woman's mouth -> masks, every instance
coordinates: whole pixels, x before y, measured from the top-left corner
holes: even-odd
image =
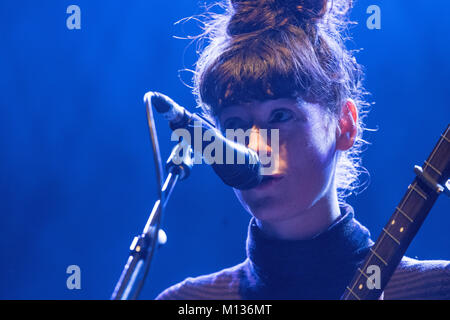
[[[273,176],[266,175],[268,176],[264,176],[261,182],[258,186],[254,187],[253,190],[263,190],[271,188],[277,184],[282,178],[284,176],[278,175],[271,175]]]

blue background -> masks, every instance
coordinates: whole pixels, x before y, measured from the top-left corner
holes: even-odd
[[[173,37],[196,34],[200,31],[195,23],[173,25],[182,18],[203,12],[198,1],[188,0],[167,1],[0,1],[0,213],[0,299],[108,299],[127,259],[130,242],[142,229],[155,200],[154,168],[143,100],[144,93],[150,90],[164,92],[193,111],[194,99],[189,89],[180,79],[190,85],[191,73],[178,70],[191,67],[195,60],[195,46]],[[368,190],[347,200],[355,209],[357,218],[368,227],[376,238],[414,177],[413,164],[422,164],[450,119],[449,103],[450,47],[447,22],[443,15],[450,10],[449,1],[433,1],[432,7],[421,1],[375,1],[359,0],[350,18],[360,23],[350,30],[354,40],[347,44],[351,49],[364,48],[356,57],[366,70],[366,88],[372,93],[370,100],[376,102],[367,120],[368,127],[379,130],[365,134],[371,144],[363,155],[364,166],[372,173]],[[222,184],[209,166],[195,166],[190,178],[178,184],[168,205],[163,223],[168,236],[167,246],[157,252],[141,298],[152,299],[165,288],[188,277],[209,273],[241,262],[245,256],[245,241],[249,216],[241,207],[231,190]],[[441,196],[407,252],[409,256],[425,259],[450,259],[450,200]],[[162,157],[166,159],[173,145],[167,123],[160,117],[156,117]],[[368,30],[366,7],[375,3],[381,7],[381,30]],[[73,263],[81,267],[81,290],[68,290],[66,268]],[[74,3],[81,8],[81,30],[68,30],[66,8]]]

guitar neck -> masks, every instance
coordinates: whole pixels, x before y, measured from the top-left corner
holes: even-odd
[[[380,235],[354,276],[341,298],[343,300],[362,300],[379,299],[384,289],[401,260],[408,247],[417,233],[438,197],[445,189],[441,186],[449,178],[450,172],[450,124],[441,137],[422,167],[414,167],[417,176],[409,186],[405,194],[389,220],[383,229]],[[379,283],[373,282],[375,273],[379,274]]]

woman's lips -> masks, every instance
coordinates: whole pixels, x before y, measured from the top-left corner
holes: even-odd
[[[253,190],[258,190],[256,191],[265,190],[271,188],[277,184],[283,177],[284,176],[278,175],[274,175],[270,176],[264,176],[261,183],[257,186],[252,189]]]

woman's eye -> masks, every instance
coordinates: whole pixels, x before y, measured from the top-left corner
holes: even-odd
[[[290,120],[294,116],[292,110],[282,109],[281,110],[277,110],[271,114],[270,123],[283,122]]]
[[[247,127],[246,122],[238,118],[230,118],[225,121],[223,127],[224,130],[231,129],[235,130],[238,129],[244,129]]]

